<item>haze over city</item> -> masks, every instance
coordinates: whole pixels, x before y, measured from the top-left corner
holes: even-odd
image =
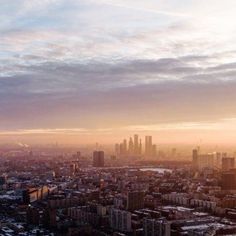
[[[236,0],[4,0],[0,0],[0,236],[229,236],[236,235],[236,14]]]
[[[40,0],[24,0],[10,1],[0,0],[0,138],[1,142],[49,143],[57,141],[64,144],[93,143],[98,142],[111,144],[125,136],[135,133],[142,135],[152,135],[157,143],[181,143],[196,144],[200,142],[214,144],[233,145],[236,137],[236,95],[235,91],[236,21],[235,14],[236,2],[232,0],[195,0],[149,0],[145,1],[133,0]]]

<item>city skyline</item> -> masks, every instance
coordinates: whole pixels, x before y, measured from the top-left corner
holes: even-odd
[[[4,0],[0,0],[0,236],[173,236],[184,235],[199,236],[236,235],[236,43],[236,0]]]
[[[157,143],[179,143],[196,144],[200,139],[204,143],[233,144],[236,137],[236,85],[235,81],[236,71],[235,61],[236,53],[235,39],[236,35],[235,1],[231,0],[222,1],[218,0],[197,1],[189,0],[146,1],[132,0],[89,0],[83,1],[69,0],[26,0],[12,1],[0,0],[1,7],[0,12],[0,138],[0,142],[49,143],[57,141],[66,144],[89,143],[113,143],[134,133],[141,135],[152,135]]]

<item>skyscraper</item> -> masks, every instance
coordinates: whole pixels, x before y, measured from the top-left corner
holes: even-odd
[[[222,164],[222,161],[221,156],[222,156],[220,152],[217,152],[216,154],[216,158],[215,156],[216,160],[215,160],[217,168],[221,168]]]
[[[138,136],[136,133],[134,136],[134,154],[137,155],[139,154],[139,143]]]
[[[139,153],[141,156],[142,152],[142,140],[140,138],[139,145]]]
[[[193,168],[198,168],[198,150],[197,149],[193,149],[192,154],[192,164]]]
[[[127,150],[128,152],[127,147],[127,140],[125,138],[123,141],[123,153],[121,154],[127,154]]]
[[[152,154],[152,148],[153,150],[152,143],[152,136],[145,136],[145,155],[147,156],[151,156]]]
[[[129,149],[128,147],[129,154],[134,154],[134,144],[132,139],[130,136],[129,143]]]
[[[197,165],[199,169],[209,168],[213,168],[214,166],[214,154],[208,153],[210,154],[198,155],[197,161],[198,161]]]
[[[96,167],[104,167],[104,151],[94,151],[93,154],[93,166]]]
[[[120,143],[119,145],[120,155],[123,155],[124,151],[124,147],[123,143]]]

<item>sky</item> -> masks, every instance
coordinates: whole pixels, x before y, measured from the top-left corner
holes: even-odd
[[[69,143],[78,142],[112,142],[126,135],[135,133],[155,135],[157,142],[221,142],[234,142],[236,135],[236,0],[79,0],[0,0],[0,141],[49,142],[56,140]]]

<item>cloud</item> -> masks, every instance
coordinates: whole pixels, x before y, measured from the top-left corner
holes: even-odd
[[[90,128],[106,128],[130,125],[148,124],[158,122],[199,122],[235,116],[234,109],[236,96],[234,91],[236,85],[234,80],[225,80],[226,72],[213,71],[212,75],[206,70],[208,74],[204,74],[204,68],[189,68],[185,71],[186,65],[177,59],[163,59],[159,61],[136,61],[118,64],[90,64],[86,65],[46,64],[36,67],[31,67],[32,72],[27,75],[0,79],[0,110],[1,128],[10,127],[19,129],[23,127],[30,129],[41,127],[48,127],[55,128],[62,127],[71,128],[75,127]],[[234,74],[229,75],[233,78]]]
[[[120,1],[114,1],[102,0],[104,1],[100,1],[100,4],[110,5],[111,6],[120,8],[124,8],[129,10],[145,12],[161,15],[164,15],[174,17],[183,17],[185,18],[191,16],[186,14],[175,12],[159,10],[147,7],[145,7],[145,4],[140,6],[141,7],[137,7],[137,5],[131,1],[131,4],[127,3],[127,1],[122,4],[120,4]],[[94,3],[96,2],[98,1],[94,1]]]
[[[235,44],[234,15],[232,9],[235,3],[231,1],[207,1],[211,7],[203,1],[134,1],[64,1],[24,1],[0,1],[4,17],[0,19],[0,111],[1,129],[26,130],[38,130],[62,132],[58,127],[90,129],[144,125],[160,123],[182,123],[196,124],[210,120],[235,117],[235,84],[236,68],[235,61],[236,51]]]

